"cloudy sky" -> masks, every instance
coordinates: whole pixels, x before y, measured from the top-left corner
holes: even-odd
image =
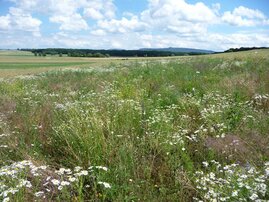
[[[224,50],[231,47],[252,46],[269,46],[269,0],[0,0],[0,48],[37,48],[56,47],[106,49],[111,48],[123,48],[128,49],[166,47],[181,47],[198,48],[216,50]]]

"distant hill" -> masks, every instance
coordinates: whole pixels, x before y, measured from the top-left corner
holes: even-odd
[[[214,53],[214,51],[208,50],[197,49],[187,48],[180,48],[171,47],[167,48],[143,48],[138,50],[149,51],[162,51],[166,52],[181,53],[205,53],[207,54]]]

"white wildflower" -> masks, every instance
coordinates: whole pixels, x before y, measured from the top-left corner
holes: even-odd
[[[60,181],[56,179],[52,179],[51,181],[53,184],[54,185],[59,185],[60,183]]]
[[[70,177],[67,179],[71,182],[75,182],[77,179],[74,177]]]
[[[102,181],[98,182],[98,184],[102,185],[106,188],[111,188],[111,185],[110,184],[106,182],[100,182]]]
[[[87,170],[84,170],[80,171],[80,172],[75,174],[75,176],[87,176],[88,175],[88,171]]]
[[[95,166],[95,168],[105,170],[103,171],[108,171],[108,168],[103,166]]]
[[[232,194],[233,198],[234,197],[238,196],[238,191],[233,191]]]
[[[86,170],[82,170],[80,173],[85,176],[88,175],[88,171]]]
[[[7,197],[3,199],[3,202],[9,202],[11,200],[9,199],[11,198]]]
[[[208,167],[209,163],[205,161],[203,162],[202,163],[204,167]]]
[[[38,191],[40,192],[36,192],[35,195],[37,197],[39,197],[45,194],[44,193],[43,191]]]
[[[63,104],[56,104],[55,108],[58,109],[62,110],[66,108],[65,107]]]
[[[43,170],[46,170],[47,166],[40,166],[39,168]]]
[[[251,200],[256,200],[258,197],[258,195],[254,193],[249,197]]]
[[[269,174],[269,168],[266,168],[265,170],[265,174],[268,178]]]
[[[61,186],[66,186],[70,185],[70,182],[64,181],[62,181],[61,184]]]
[[[77,165],[74,169],[75,172],[80,172],[78,171],[82,170],[82,167],[78,166]]]

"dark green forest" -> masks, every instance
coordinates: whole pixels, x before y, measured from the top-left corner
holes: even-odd
[[[268,49],[268,47],[242,47],[238,48],[231,48],[223,52],[237,52],[244,51],[253,50],[258,49],[256,50],[261,49]]]
[[[58,55],[62,58],[63,55],[71,57],[92,57],[96,58],[113,57],[162,57],[177,56],[196,55],[200,55],[220,53],[222,52],[199,52],[198,48],[196,52],[191,52],[185,51],[187,52],[168,51],[159,49],[146,49],[134,50],[112,49],[107,50],[103,49],[98,50],[96,49],[75,49],[55,48],[48,48],[44,49],[20,49],[18,50],[25,51],[29,51],[35,54],[35,56]],[[242,47],[238,48],[231,48],[223,52],[236,52],[252,50],[259,49],[268,49],[268,47]],[[194,51],[197,49],[193,49]]]
[[[195,55],[201,55],[206,53],[190,52],[185,52],[187,53],[181,52],[160,51],[148,50],[105,50],[83,49],[73,49],[53,48],[49,48],[47,49],[19,49],[22,51],[30,51],[36,55],[36,56],[57,55],[61,56],[66,55],[70,56],[71,57],[163,57],[174,56]]]

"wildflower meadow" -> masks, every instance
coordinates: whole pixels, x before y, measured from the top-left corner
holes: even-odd
[[[269,201],[269,62],[268,51],[262,54],[251,52],[243,53],[224,54],[205,56],[178,57],[154,60],[141,59],[127,60],[121,63],[108,63],[96,67],[68,68],[27,75],[4,78],[0,80],[0,201],[158,201],[210,201],[214,202],[225,201]]]

